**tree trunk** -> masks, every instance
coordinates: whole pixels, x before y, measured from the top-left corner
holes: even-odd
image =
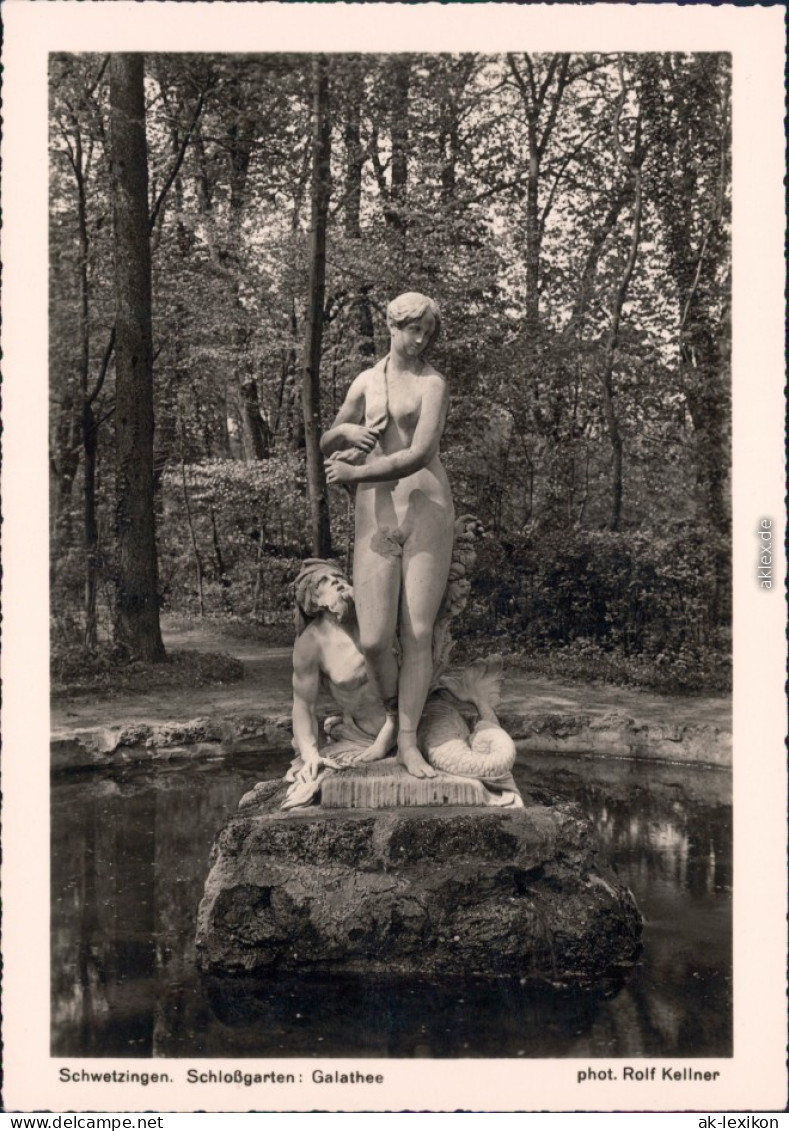
[[[345,175],[345,234],[352,239],[359,239],[361,235],[360,218],[361,214],[362,180],[364,160],[364,150],[361,144],[361,104],[363,92],[363,79],[360,60],[356,57],[348,60],[348,84],[344,134],[346,156]]]
[[[320,55],[313,61],[313,126],[309,286],[302,397],[306,445],[307,485],[310,509],[312,551],[315,557],[328,557],[332,553],[326,480],[319,444],[321,425],[320,400],[320,369],[325,289],[325,253],[327,220],[330,191],[331,134],[329,112],[329,86],[327,57]]]
[[[226,611],[232,612],[232,602],[230,598],[231,581],[227,575],[217,527],[214,507],[209,505],[209,513],[212,529],[212,537],[216,568],[222,591],[223,603]]]
[[[361,106],[364,90],[364,80],[360,60],[355,58],[349,61],[348,85],[344,135],[346,155],[344,200],[345,204],[345,233],[350,239],[361,240],[361,210],[362,186],[365,151],[361,143]],[[364,362],[375,355],[374,330],[369,297],[369,284],[361,283],[352,301],[352,309],[355,315],[357,336],[357,350]]]
[[[372,308],[369,296],[371,288],[368,284],[362,284],[354,301],[354,307],[356,314],[357,340],[357,348],[363,363],[371,362],[375,355],[375,338]]]
[[[75,132],[73,164],[77,188],[77,211],[79,242],[78,270],[79,280],[79,330],[80,346],[79,377],[82,402],[81,425],[84,456],[83,495],[84,513],[84,645],[93,651],[97,644],[97,619],[96,615],[98,534],[96,517],[95,480],[98,441],[97,426],[89,398],[88,385],[90,362],[89,289],[88,269],[90,248],[87,219],[87,205],[81,132],[78,127]]]
[[[456,172],[459,149],[459,121],[457,99],[449,97],[442,102],[440,114],[441,131],[440,138],[441,168],[440,176],[441,186],[441,197],[444,204],[449,205],[454,201],[456,186]]]
[[[640,239],[643,205],[642,188],[641,157],[638,153],[638,143],[633,157],[628,157],[621,142],[619,128],[628,90],[625,81],[621,59],[619,65],[622,87],[612,132],[615,149],[619,158],[634,186],[633,218],[626,264],[614,297],[611,327],[602,364],[601,379],[604,414],[612,450],[611,481],[611,508],[609,526],[612,531],[618,531],[621,520],[623,492],[623,442],[614,403],[613,386],[613,373],[620,332],[622,312],[634,271]],[[637,139],[641,131],[638,127],[636,133]]]
[[[133,657],[153,661],[165,659],[159,621],[153,487],[153,396],[151,302],[151,276],[143,55],[119,53],[111,56],[110,77],[112,197],[115,252],[116,337],[116,515],[117,560],[115,637]]]
[[[525,234],[526,238],[525,259],[526,298],[525,313],[525,327],[530,343],[536,343],[539,331],[539,273],[541,242],[541,236],[539,220],[539,191],[540,161],[536,135],[536,123],[530,114],[528,131],[529,147],[526,200],[526,215]]]
[[[722,538],[730,537],[730,506],[724,489],[731,456],[728,426],[730,415],[730,276],[723,268],[730,255],[730,204],[729,200],[731,128],[730,115],[730,61],[725,55],[711,54],[692,57],[639,55],[636,65],[647,128],[659,156],[651,165],[657,172],[655,202],[666,233],[669,268],[676,286],[680,310],[680,372],[694,432],[692,452],[695,466],[697,502],[706,519]],[[718,591],[723,594],[730,584],[730,560],[723,550],[716,565]]]
[[[83,494],[84,504],[85,591],[85,600],[84,605],[85,621],[84,644],[90,650],[95,649],[97,644],[97,624],[96,605],[98,582],[98,527],[96,511],[96,472],[98,441],[97,423],[90,404],[86,399],[83,412],[84,474]]]
[[[540,184],[542,161],[552,136],[568,80],[569,56],[556,54],[546,57],[543,74],[540,70],[538,61],[526,52],[522,58],[522,72],[514,55],[508,55],[507,60],[521,97],[526,117],[528,144],[525,211],[525,277],[526,287],[524,329],[528,346],[524,361],[526,382],[531,391],[533,423],[540,436],[549,436],[551,423],[541,402],[541,376],[543,369],[543,346],[540,321],[541,248],[544,231],[544,221],[540,214]]]
[[[245,458],[249,460],[267,458],[268,453],[259,408],[258,390],[252,371],[249,346],[250,330],[247,314],[241,301],[241,285],[244,268],[243,259],[243,222],[248,196],[248,177],[254,143],[254,124],[248,113],[243,79],[235,78],[228,86],[228,104],[231,115],[228,131],[230,196],[229,200],[229,220],[227,244],[229,273],[228,277],[233,311],[234,325],[229,335],[235,354],[235,368],[242,422],[242,440]]]
[[[205,613],[203,578],[204,574],[201,554],[197,542],[190,504],[183,451],[183,426],[181,423],[181,443],[180,464],[183,496],[186,516],[195,563],[196,579],[196,587],[198,598],[199,616],[203,620]]]
[[[256,558],[255,575],[255,581],[253,593],[253,600],[251,614],[252,618],[257,618],[262,590],[263,564],[266,542],[266,525],[263,518],[259,516],[258,521],[259,534]]]
[[[268,459],[270,455],[270,437],[268,427],[261,414],[258,385],[252,377],[241,382],[239,389],[239,404],[242,421],[242,434],[244,455],[247,460],[261,460]]]
[[[577,335],[580,342],[583,338],[584,321],[595,275],[607,240],[615,228],[622,210],[633,198],[633,184],[627,179],[616,192],[612,199],[604,219],[593,231],[574,301],[568,329],[574,331]]]
[[[525,229],[526,245],[525,256],[526,290],[525,328],[530,342],[537,341],[539,329],[540,256],[543,231],[539,209],[539,196],[541,164],[554,129],[568,79],[569,56],[551,55],[543,78],[536,72],[534,59],[528,53],[523,56],[525,78],[512,54],[508,56],[508,63],[521,95],[527,120],[528,152]]]
[[[288,445],[290,451],[299,451],[305,448],[304,415],[302,392],[303,375],[300,371],[297,347],[299,340],[299,330],[294,297],[292,295],[290,315],[290,344],[288,356],[285,390]]]
[[[411,70],[411,59],[409,55],[394,56],[392,82],[392,97],[390,117],[391,127],[391,183],[390,198],[391,204],[387,219],[395,229],[404,233],[407,227],[406,210],[406,202],[408,175],[408,142],[409,136],[408,117]]]
[[[79,468],[80,451],[78,438],[81,425],[78,408],[75,406],[73,394],[69,391],[64,396],[54,421],[50,450],[51,494],[51,519],[54,530],[63,507],[67,505],[72,493],[73,483]]]

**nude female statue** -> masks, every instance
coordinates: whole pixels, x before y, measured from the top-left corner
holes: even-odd
[[[448,412],[447,381],[424,358],[425,351],[440,331],[440,313],[434,300],[411,291],[393,300],[386,313],[392,344],[388,356],[355,379],[333,424],[320,440],[329,482],[356,485],[353,581],[361,647],[371,685],[386,707],[386,721],[366,755],[366,761],[383,757],[397,741],[398,759],[412,775],[423,778],[435,775],[417,747],[417,731],[432,677],[432,631],[447,582],[453,543],[454,511],[447,477],[437,455]],[[403,658],[399,670],[393,647],[398,633]]]

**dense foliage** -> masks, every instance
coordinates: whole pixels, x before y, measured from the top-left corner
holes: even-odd
[[[377,55],[329,57],[324,156],[330,163],[319,405],[325,427],[357,372],[386,349],[385,303],[405,288],[429,292],[443,308],[446,329],[431,358],[450,380],[451,408],[443,448],[458,511],[477,513],[486,527],[465,631],[495,637],[561,667],[669,687],[720,686],[725,680],[730,615],[729,544],[730,77],[727,58],[719,55]],[[308,56],[150,55],[144,60],[153,277],[154,477],[159,589],[165,610],[277,625],[291,616],[290,584],[301,558],[313,552],[302,396],[309,307],[311,206],[319,189],[312,164],[315,67]],[[51,475],[53,639],[57,648],[97,647],[111,637],[116,613],[116,457],[112,206],[107,58],[74,54],[51,59]],[[332,488],[328,505],[333,552],[349,557],[352,522],[348,494]]]

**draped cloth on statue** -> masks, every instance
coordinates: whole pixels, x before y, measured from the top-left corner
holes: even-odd
[[[388,362],[388,354],[377,363],[371,371],[375,379],[367,383],[365,393],[365,426],[376,433],[379,438],[386,429],[389,419]],[[355,446],[332,453],[327,462],[338,460],[356,465],[364,462],[367,454]]]

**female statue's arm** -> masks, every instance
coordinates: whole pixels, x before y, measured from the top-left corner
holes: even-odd
[[[362,373],[352,382],[345,399],[331,427],[321,436],[320,447],[323,455],[328,456],[338,451],[350,448],[358,448],[365,452],[371,451],[377,441],[377,434],[363,424],[364,414],[364,390],[366,373]]]
[[[420,416],[409,447],[396,452],[368,459],[365,464],[354,466],[347,464],[332,463],[327,466],[327,482],[384,482],[403,478],[427,466],[437,453],[446,418],[448,403],[448,388],[444,379],[437,374],[425,379],[427,386],[423,394]]]

